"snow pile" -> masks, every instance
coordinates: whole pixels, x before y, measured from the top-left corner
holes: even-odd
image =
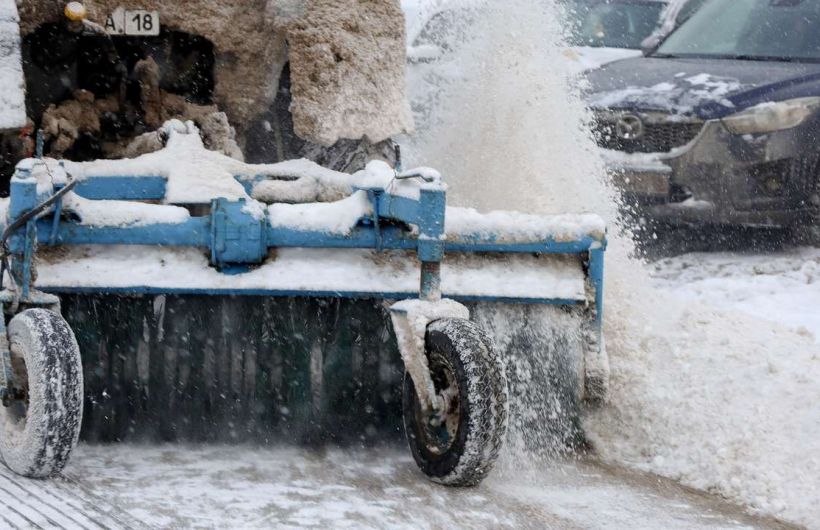
[[[680,299],[692,300],[728,312],[743,312],[760,319],[780,324],[802,335],[812,335],[820,341],[820,272],[820,249],[806,247],[774,253],[744,253],[736,252],[694,253],[661,260],[652,264],[650,271],[656,287]]]
[[[383,161],[371,161],[364,169],[352,175],[326,169],[306,159],[294,160],[271,164],[248,164],[216,151],[207,150],[194,123],[169,120],[158,133],[166,138],[165,148],[132,159],[110,160],[99,160],[88,162],[64,162],[65,170],[74,178],[125,176],[159,176],[167,179],[165,202],[175,204],[207,204],[214,198],[238,199],[293,203],[335,201],[350,196],[355,186],[390,186],[406,189],[405,193],[418,195],[419,183],[412,180],[393,182],[396,173]],[[56,161],[47,159],[49,178],[60,171]],[[24,164],[41,164],[35,161],[25,161]]]
[[[25,94],[25,88],[20,47],[19,20],[15,0],[0,0],[0,130],[20,128],[24,127],[26,123]]]
[[[724,311],[657,290],[642,264],[630,258],[630,241],[618,233],[611,233],[606,272],[605,334],[612,370],[610,404],[586,417],[585,428],[602,458],[628,463],[728,497],[760,511],[810,525],[820,519],[820,509],[812,492],[820,491],[820,420],[817,405],[820,394],[820,348],[807,334],[734,311]],[[574,89],[565,85],[567,62],[561,54],[553,6],[536,7],[524,0],[498,1],[471,30],[483,37],[462,53],[463,71],[470,72],[463,85],[452,86],[447,103],[436,109],[443,123],[405,152],[441,169],[454,184],[452,196],[463,205],[484,209],[509,208],[538,213],[595,212],[614,222],[616,202],[592,140],[582,126],[589,121]],[[695,77],[684,83],[688,88],[726,94],[736,86],[735,80]]]

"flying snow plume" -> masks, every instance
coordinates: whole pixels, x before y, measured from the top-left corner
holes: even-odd
[[[604,170],[585,125],[585,110],[579,98],[568,90],[569,63],[563,55],[557,9],[548,2],[533,3],[521,0],[494,2],[464,11],[469,28],[466,42],[443,61],[449,69],[441,78],[446,83],[434,109],[431,130],[416,144],[417,156],[428,164],[435,163],[451,185],[449,199],[455,203],[485,209],[511,209],[542,213],[591,211],[613,220],[615,212],[613,195],[603,180]]]
[[[549,0],[491,0],[464,17],[467,39],[441,62],[441,72],[425,76],[429,83],[417,83],[419,76],[408,75],[410,98],[434,103],[422,112],[424,136],[413,140],[408,151],[410,163],[437,166],[450,184],[450,202],[483,210],[510,209],[539,213],[595,212],[610,222],[606,269],[605,336],[612,369],[611,396],[608,405],[585,412],[584,431],[597,456],[674,478],[689,485],[718,493],[761,512],[808,524],[820,521],[820,510],[808,492],[820,490],[820,350],[814,337],[745,315],[722,311],[690,301],[676,299],[654,288],[642,263],[633,258],[631,237],[617,226],[617,195],[607,183],[605,171],[586,126],[587,116],[562,48],[559,9]],[[546,383],[538,377],[536,363],[513,363],[513,402],[520,420]],[[498,333],[503,327],[498,318],[555,326],[556,319],[510,309],[502,315],[478,316]],[[526,421],[512,422],[510,450],[533,449],[521,427],[556,420],[540,416],[537,407]],[[441,81],[431,87],[429,78]]]

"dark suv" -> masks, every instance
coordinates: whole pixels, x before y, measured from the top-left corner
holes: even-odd
[[[589,74],[588,102],[593,110],[597,139],[624,193],[634,199],[649,216],[662,221],[758,226],[786,226],[815,216],[818,206],[820,98],[820,0],[708,0],[686,22],[643,57],[615,62]]]

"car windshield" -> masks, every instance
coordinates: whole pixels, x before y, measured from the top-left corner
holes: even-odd
[[[572,33],[570,37],[570,44],[578,46],[607,47],[639,49],[643,40],[651,34],[658,25],[660,16],[665,4],[661,2],[651,1],[629,1],[603,2],[580,2],[567,8],[571,21]]]
[[[710,0],[663,43],[654,54],[658,56],[709,57],[756,60],[820,60],[820,0]]]

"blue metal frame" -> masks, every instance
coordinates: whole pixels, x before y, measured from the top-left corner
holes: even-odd
[[[421,186],[418,199],[397,195],[382,187],[360,188],[366,192],[372,206],[372,215],[363,219],[347,235],[303,230],[273,225],[265,219],[258,219],[246,209],[243,200],[213,199],[209,215],[191,218],[181,223],[164,223],[133,226],[94,226],[60,218],[62,204],[59,200],[51,210],[17,231],[9,238],[8,247],[12,255],[11,268],[20,285],[22,298],[28,298],[32,292],[31,269],[35,245],[121,244],[130,245],[187,246],[209,249],[212,265],[226,272],[263,262],[270,248],[283,247],[331,248],[390,250],[415,250],[421,263],[421,281],[418,295],[423,299],[437,299],[440,295],[440,264],[447,252],[489,252],[502,253],[577,254],[585,257],[588,286],[593,290],[595,322],[598,329],[601,323],[605,239],[588,236],[572,241],[539,240],[510,242],[483,235],[445,236],[446,194],[440,186]],[[87,199],[128,200],[163,200],[166,192],[166,180],[160,176],[127,176],[112,175],[85,178],[77,182],[74,192]],[[32,164],[20,164],[11,182],[11,195],[7,223],[11,223],[52,196],[61,186],[38,184],[31,171]],[[65,292],[186,293],[197,294],[275,294],[285,296],[313,296],[318,294],[342,297],[374,296],[370,293],[347,292],[317,293],[300,291],[161,289],[146,286],[132,288],[60,289]],[[577,304],[577,301],[530,298],[489,299],[499,301],[528,303]],[[261,177],[236,177],[249,191]],[[378,293],[387,298],[406,298],[409,293]],[[407,225],[417,226],[417,231],[406,230]]]

